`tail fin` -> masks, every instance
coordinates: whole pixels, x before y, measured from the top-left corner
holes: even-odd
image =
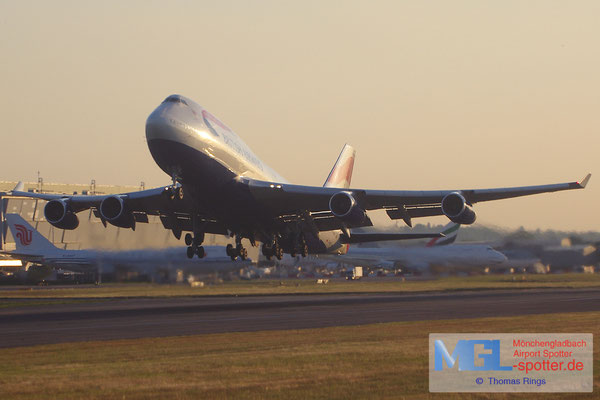
[[[353,170],[355,155],[355,149],[348,144],[345,144],[337,160],[327,178],[323,186],[324,187],[345,188],[349,188]]]
[[[56,250],[57,248],[46,238],[35,229],[18,214],[6,214],[5,218],[16,244],[16,251],[20,253],[31,253],[43,250]]]
[[[446,245],[454,243],[457,237],[459,229],[461,225],[453,222],[446,225],[441,233],[446,237],[434,238],[427,243],[425,247],[430,247]]]
[[[14,191],[24,191],[24,185],[22,181],[19,181],[13,190]]]

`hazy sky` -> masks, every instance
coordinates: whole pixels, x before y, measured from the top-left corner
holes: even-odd
[[[520,226],[577,230],[600,229],[600,161],[600,2],[596,1],[282,1],[27,1],[0,1],[0,116],[2,147],[0,180],[35,180],[39,169],[46,182],[63,182],[138,185],[143,179],[148,187],[168,183],[170,179],[154,164],[145,142],[145,118],[168,94],[179,93],[198,101],[232,128],[264,161],[293,183],[321,185],[345,141],[358,149],[352,186],[385,189],[463,189],[552,183],[582,179],[587,172],[595,173],[587,190],[477,204],[478,222],[512,228]]]

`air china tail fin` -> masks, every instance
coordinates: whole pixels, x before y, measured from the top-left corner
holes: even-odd
[[[55,246],[46,238],[34,228],[18,214],[6,214],[5,218],[16,244],[16,253],[34,253],[46,250],[57,250],[57,247]]]
[[[355,155],[355,149],[348,144],[345,144],[337,160],[327,178],[323,186],[324,187],[345,188],[349,188],[353,170]]]
[[[430,247],[446,245],[450,244],[455,242],[458,234],[458,231],[461,225],[453,222],[451,222],[445,226],[441,232],[445,237],[438,238],[434,238],[427,243],[425,247]]]

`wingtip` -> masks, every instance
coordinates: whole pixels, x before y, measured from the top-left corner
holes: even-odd
[[[591,173],[588,173],[584,179],[578,183],[581,188],[585,188],[589,181],[591,177]]]

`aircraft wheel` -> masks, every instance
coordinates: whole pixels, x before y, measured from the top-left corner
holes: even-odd
[[[188,232],[185,236],[185,243],[187,246],[191,246],[193,241],[193,238],[191,234],[189,233]]]
[[[204,249],[203,246],[199,246],[196,251],[197,256],[200,258],[204,258],[206,254]]]
[[[193,248],[191,246],[187,248],[187,257],[191,259],[192,257],[193,259],[194,253],[195,253]]]
[[[279,246],[276,250],[276,254],[275,255],[278,260],[281,260],[283,257],[284,253],[282,248],[280,247]]]
[[[234,253],[234,250],[232,245],[231,244],[227,244],[226,249],[226,254],[231,257]]]

